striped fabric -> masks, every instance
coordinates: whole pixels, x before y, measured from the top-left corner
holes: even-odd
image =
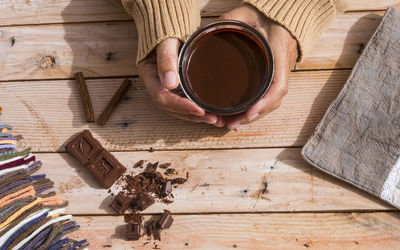
[[[17,151],[17,144],[19,137],[13,137],[11,133],[12,126],[0,123],[0,249],[61,249],[78,249],[85,248],[88,244],[87,240],[76,241],[65,237],[71,232],[80,228],[72,219],[72,215],[62,215],[65,211],[64,207],[68,204],[66,201],[61,200],[54,190],[54,182],[47,178],[45,174],[33,174],[40,169],[42,165],[42,161],[37,161],[35,156],[30,153],[30,148],[20,152]]]

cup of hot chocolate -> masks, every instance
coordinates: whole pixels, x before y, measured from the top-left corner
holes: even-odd
[[[266,93],[270,87],[274,72],[274,60],[271,48],[263,35],[255,28],[242,22],[236,21],[217,21],[197,30],[183,45],[179,54],[179,73],[180,87],[184,95],[200,107],[209,112],[220,115],[234,115],[244,112],[261,99]]]

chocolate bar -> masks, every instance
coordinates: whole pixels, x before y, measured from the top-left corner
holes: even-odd
[[[103,148],[99,142],[94,138],[93,137],[89,130],[84,130],[84,131],[72,139],[66,146],[66,151],[68,152],[81,162],[82,165],[87,166],[94,158]]]
[[[158,225],[160,229],[169,229],[173,222],[173,219],[170,213],[170,211],[166,210],[164,210],[164,212],[161,217],[157,222],[157,226]]]
[[[112,186],[117,179],[127,170],[113,155],[103,148],[101,144],[93,137],[89,130],[85,130],[73,138],[66,146],[66,151],[68,152],[77,159],[78,159],[83,166],[87,167],[90,172],[101,184],[104,188],[108,188]]]
[[[90,164],[89,164],[87,168],[96,178],[102,185],[103,187],[107,189],[112,186],[117,179],[127,170],[112,154],[105,150],[102,150]]]
[[[125,212],[129,207],[132,201],[121,192],[115,197],[115,198],[111,204],[109,205],[120,215],[124,214]]]
[[[134,241],[139,239],[140,237],[140,226],[141,225],[137,224],[128,223],[126,226],[125,236],[127,240],[134,240]]]

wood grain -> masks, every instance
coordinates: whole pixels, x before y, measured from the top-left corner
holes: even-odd
[[[148,213],[162,212],[165,208],[177,213],[249,212],[290,211],[328,211],[394,209],[392,207],[377,200],[370,195],[333,178],[311,167],[301,159],[300,149],[245,149],[241,150],[184,151],[142,152],[113,152],[114,156],[135,175],[141,171],[132,166],[139,160],[144,160],[152,162],[169,163],[179,172],[169,178],[184,177],[189,173],[189,181],[172,191],[175,197],[174,203],[167,205],[158,202],[143,212]],[[114,196],[100,186],[87,170],[82,167],[68,154],[45,153],[36,155],[43,163],[42,171],[56,183],[56,191],[61,194],[63,198],[69,201],[67,212],[75,214],[104,214],[115,213],[109,206]],[[264,187],[264,181],[268,184],[267,191],[263,194],[259,193]],[[120,185],[112,187],[112,192],[116,195]],[[85,206],[81,205],[85,200]]]
[[[136,243],[123,240],[123,227],[124,223],[122,217],[107,216],[95,217],[73,217],[81,226],[80,230],[73,233],[72,238],[77,239],[88,238],[91,249],[100,249],[106,247],[110,249],[152,249],[155,243],[162,249],[305,249],[398,249],[400,241],[400,213],[371,213],[361,214],[357,213],[343,214],[332,213],[324,214],[239,214],[207,215],[175,215],[172,227],[161,234],[162,242],[151,242],[143,247],[143,243],[148,242],[146,236]]]
[[[10,11],[3,11],[0,17],[0,26],[31,24],[85,22],[101,21],[120,20],[130,20],[131,18],[122,10],[113,5],[110,0],[59,0],[55,1],[41,0],[15,0],[11,1],[0,1],[0,9]],[[240,5],[241,0],[199,0],[202,16],[218,16]],[[397,0],[353,0],[350,1],[349,10],[353,11],[358,10],[371,10],[384,9],[388,6],[400,2]]]
[[[75,72],[82,71],[86,77],[122,76],[137,75],[137,69],[135,63],[137,44],[137,37],[135,25],[131,22],[112,22],[108,23],[94,23],[8,27],[0,28],[0,50],[4,52],[0,54],[0,80],[10,80],[51,79],[72,78]],[[381,20],[383,12],[363,12],[361,13],[350,13],[340,16],[335,21],[318,40],[304,60],[296,66],[297,70],[348,68],[352,68],[361,53],[362,49],[369,40]],[[216,20],[213,18],[203,19],[204,23]],[[10,39],[14,39],[12,44]]]
[[[20,134],[25,138],[19,143],[23,147],[32,147],[35,152],[45,152],[64,151],[63,145],[72,135],[85,129],[90,129],[93,133],[107,149],[112,151],[141,150],[146,150],[152,147],[157,150],[162,149],[244,148],[261,147],[275,147],[302,146],[313,131],[331,102],[337,95],[344,84],[350,72],[346,71],[317,71],[313,72],[296,72],[291,74],[289,81],[289,93],[284,99],[281,107],[276,111],[238,132],[234,132],[204,124],[195,124],[170,117],[151,103],[149,96],[142,82],[132,78],[133,84],[129,91],[108,121],[107,125],[103,127],[96,124],[87,124],[85,120],[78,90],[73,80],[22,82],[14,82],[0,83],[0,91],[5,94],[1,97],[0,104],[3,108],[2,122],[9,123],[15,126],[15,133]],[[123,79],[96,79],[86,81],[88,86],[96,118],[97,118]]]

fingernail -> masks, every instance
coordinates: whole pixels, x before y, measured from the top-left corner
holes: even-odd
[[[259,113],[255,113],[249,116],[249,120],[250,122],[256,119],[259,115]]]
[[[215,118],[208,118],[206,121],[206,123],[213,125],[217,123],[218,119],[217,121],[217,118],[213,119]]]
[[[172,88],[176,83],[176,76],[175,72],[171,71],[167,71],[169,72],[165,73],[164,77],[164,81],[165,87],[170,88]]]
[[[242,129],[244,125],[237,123],[239,124],[235,124],[231,126],[231,130],[233,130],[237,132],[238,131]]]

